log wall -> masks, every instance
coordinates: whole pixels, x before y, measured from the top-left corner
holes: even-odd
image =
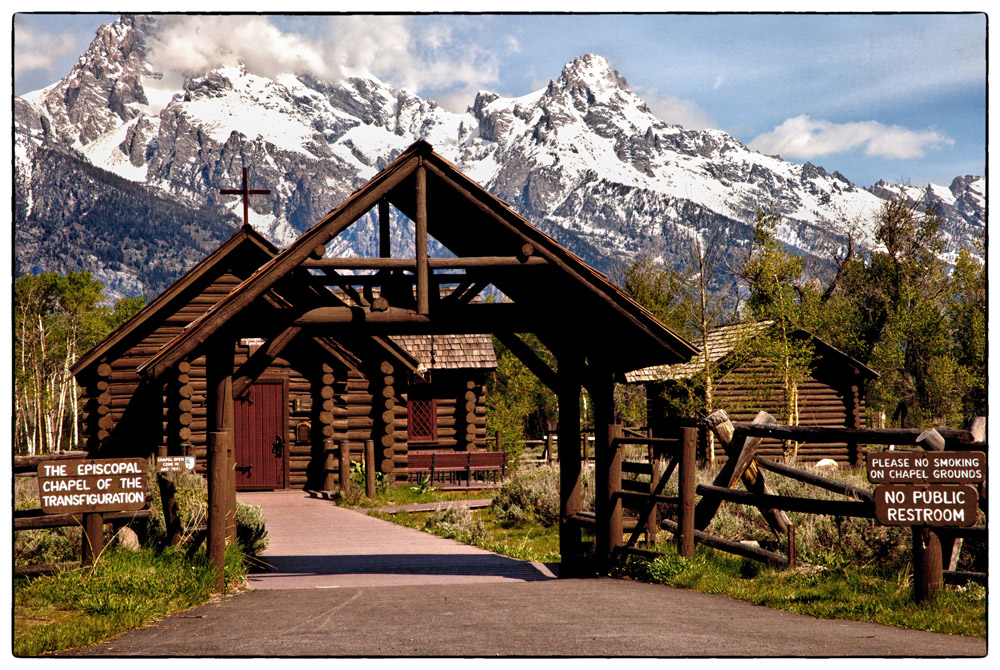
[[[815,369],[812,377],[799,386],[799,424],[806,426],[836,426],[856,428],[867,427],[861,377],[846,366],[838,370],[831,362],[823,361]],[[772,363],[755,359],[730,371],[716,382],[713,403],[714,409],[724,409],[733,420],[750,422],[761,409],[776,417],[785,417],[785,409],[779,371]],[[798,461],[813,462],[828,457],[842,464],[858,463],[863,457],[863,447],[841,443],[803,444],[798,448]],[[663,433],[675,425],[676,420],[668,416],[661,390],[666,387],[654,383],[647,391],[647,405],[648,419],[656,434]],[[782,442],[764,439],[757,453],[769,459],[781,459],[783,455]],[[707,432],[700,429],[698,455],[700,461],[708,458]],[[715,448],[716,465],[725,464],[726,456],[722,449]]]

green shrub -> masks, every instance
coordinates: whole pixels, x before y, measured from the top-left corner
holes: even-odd
[[[493,511],[496,518],[510,524],[521,523],[529,519],[534,518],[549,526],[558,524],[560,515],[560,499],[559,468],[557,464],[530,470],[518,470],[505,482],[494,498],[493,503]],[[592,510],[594,498],[593,471],[590,467],[583,470],[582,483],[582,510]]]
[[[472,544],[483,541],[487,538],[486,529],[482,521],[476,518],[468,507],[462,506],[451,506],[433,512],[426,520],[424,529],[437,535]]]
[[[175,499],[181,524],[182,544],[190,542],[197,533],[199,528],[207,523],[208,505],[207,483],[204,477],[192,472],[177,472],[170,475],[175,487]],[[237,538],[244,554],[251,556],[257,555],[267,547],[269,542],[266,529],[266,523],[260,507],[237,502],[235,518],[237,527]],[[150,539],[163,543],[166,539],[166,530],[158,481],[155,473],[151,473],[148,479],[151,488],[152,500],[150,507],[153,515],[150,525]]]
[[[262,511],[259,506],[237,502],[236,511],[237,538],[245,554],[249,556],[256,556],[267,548],[269,540]]]
[[[366,466],[364,462],[358,461],[351,461],[351,473],[350,477],[352,486],[360,492],[366,491]],[[388,487],[389,483],[387,474],[376,470],[375,475],[375,482],[376,496],[384,493]]]

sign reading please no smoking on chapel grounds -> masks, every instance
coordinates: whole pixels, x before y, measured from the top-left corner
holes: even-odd
[[[976,522],[978,507],[978,493],[974,484],[985,481],[986,457],[984,452],[869,452],[866,456],[869,482],[879,484],[875,491],[876,517],[881,524],[899,526],[925,525],[930,526],[970,526]]]
[[[120,459],[91,459],[41,462],[37,469],[40,504],[42,511],[49,514],[139,510],[145,506],[146,473],[147,461],[141,457]]]

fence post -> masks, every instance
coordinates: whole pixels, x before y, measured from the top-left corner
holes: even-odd
[[[96,559],[104,549],[104,529],[103,514],[99,512],[93,512],[83,514],[82,564],[86,566],[90,566],[94,565]]]
[[[665,465],[661,448],[652,444],[648,445],[648,459],[650,464],[651,474],[649,491],[652,496],[665,470]],[[650,546],[655,546],[659,527],[658,505],[654,502],[651,510],[646,522],[645,529],[646,543]]]
[[[683,427],[682,432],[680,466],[678,492],[680,498],[678,532],[677,537],[679,554],[684,557],[693,557],[694,549],[695,505],[694,501],[696,484],[697,429],[692,427]]]
[[[790,523],[787,527],[788,560],[788,569],[794,569],[797,567],[797,561],[795,524]]]
[[[553,461],[553,432],[550,428],[546,432],[546,440],[545,444],[547,464],[551,465]]]
[[[922,603],[930,599],[941,586],[943,582],[941,545],[937,535],[929,528],[925,526],[914,526],[912,532],[912,548],[914,595],[915,602]]]
[[[350,457],[348,445],[346,441],[341,441],[339,447],[339,465],[340,491],[346,494],[350,489]]]
[[[375,459],[374,440],[365,440],[365,450],[364,455],[366,496],[370,499],[374,499],[376,494]]]
[[[166,531],[167,539],[170,545],[175,546],[181,543],[182,538],[181,525],[181,521],[178,513],[177,504],[175,496],[176,492],[176,488],[174,482],[163,473],[159,473],[157,477],[160,493]]]

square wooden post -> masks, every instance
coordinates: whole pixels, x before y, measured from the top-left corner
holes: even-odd
[[[596,559],[598,572],[606,573],[610,570],[612,556],[616,547],[623,544],[622,531],[622,503],[618,492],[621,487],[621,450],[614,441],[622,435],[621,426],[614,423],[613,379],[610,373],[600,372],[594,375],[591,390],[595,431],[595,467]]]
[[[206,365],[208,456],[208,548],[210,565],[216,570],[215,591],[223,592],[225,584],[224,570],[225,562],[225,550],[230,520],[234,518],[235,508],[230,506],[235,496],[229,490],[235,480],[230,458],[235,421],[232,388],[235,352],[235,341],[221,334],[218,342],[207,352]]]
[[[100,512],[83,513],[82,558],[82,564],[85,566],[92,566],[100,555],[104,548],[104,527],[103,514]]]
[[[560,577],[578,576],[581,572],[581,525],[572,522],[571,517],[579,513],[581,508],[581,488],[580,397],[581,388],[576,372],[576,360],[567,355],[558,358],[558,402],[559,418],[558,431],[560,478],[560,524],[559,531],[561,560]]]
[[[427,237],[427,202],[426,169],[423,165],[422,158],[415,175],[416,185],[415,255],[416,259],[416,298],[418,314],[425,315],[429,313],[429,294],[430,288]]]
[[[677,540],[678,544],[678,552],[681,556],[689,558],[693,556],[694,548],[695,512],[696,468],[698,437],[698,429],[693,427],[683,427],[682,432],[682,438],[679,473],[679,495],[680,499]]]

